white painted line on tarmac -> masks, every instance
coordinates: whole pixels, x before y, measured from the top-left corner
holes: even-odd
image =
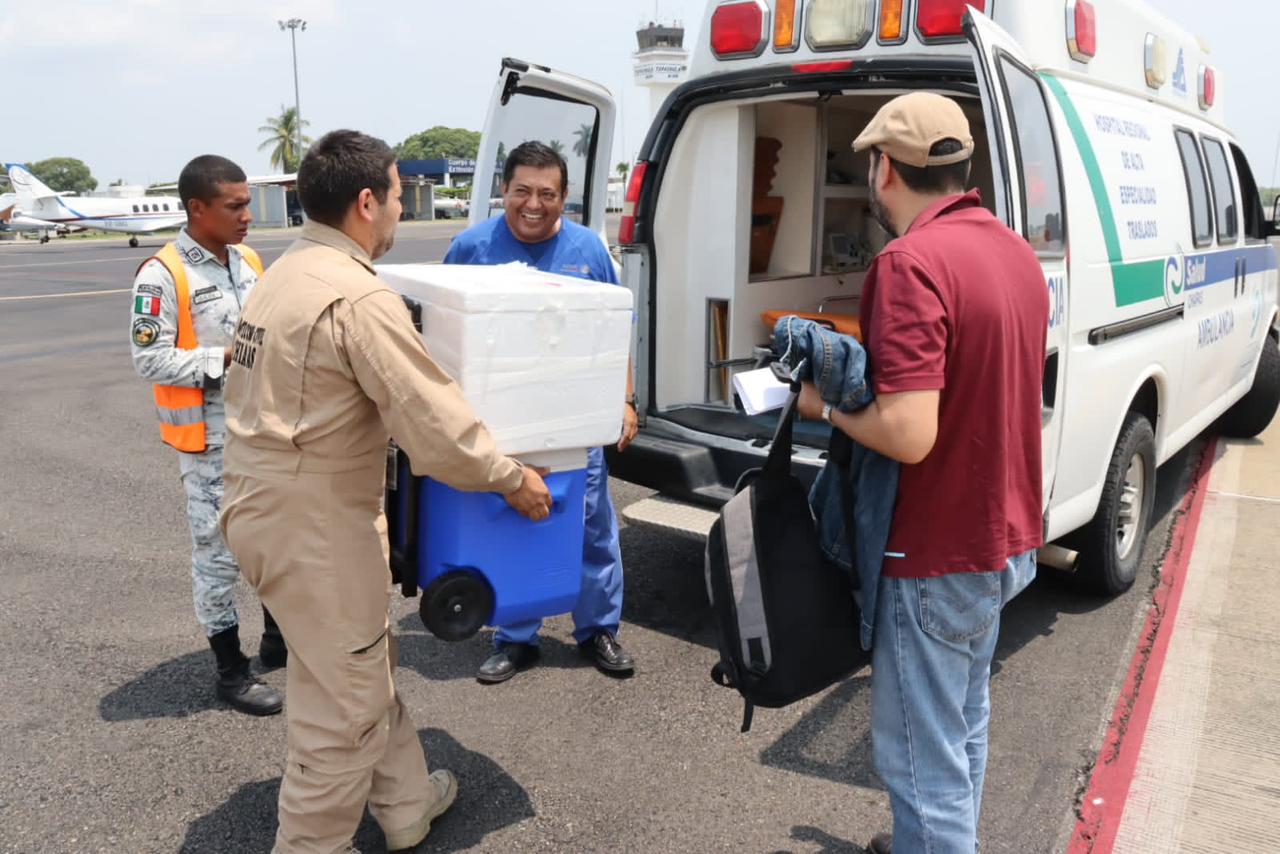
[[[0,297],[0,301],[19,301],[88,296],[109,295],[131,292],[133,288],[124,288],[122,289],[82,291],[78,292],[68,292],[52,294],[14,296]]]
[[[6,264],[0,267],[0,274],[15,269],[22,269],[34,267],[63,266],[103,263],[113,261],[132,261],[135,259],[116,256],[117,257],[84,260],[41,262],[36,263],[12,265]]]

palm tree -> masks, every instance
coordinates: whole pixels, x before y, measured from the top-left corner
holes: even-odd
[[[593,126],[590,124],[582,124],[574,133],[577,138],[573,146],[573,150],[575,154],[582,157],[586,157],[589,153],[593,135]]]
[[[280,116],[267,119],[267,123],[259,128],[258,131],[269,135],[260,145],[258,151],[274,146],[270,155],[270,163],[273,168],[279,168],[284,172],[296,172],[302,155],[298,150],[298,120],[296,108],[282,106]],[[304,146],[313,140],[305,135],[301,138]],[[304,128],[310,123],[303,119],[302,125]]]
[[[564,152],[565,148],[564,144],[560,141],[554,139],[549,141],[548,145],[553,151],[562,156]]]
[[[626,177],[630,169],[630,164],[624,161],[617,164],[615,168],[616,172],[622,177]]]

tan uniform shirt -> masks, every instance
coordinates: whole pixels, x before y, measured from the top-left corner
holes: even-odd
[[[288,251],[272,265],[245,304],[236,329],[232,361],[225,384],[227,444],[224,466],[228,474],[255,476],[278,473],[354,471],[383,461],[389,434],[408,455],[414,471],[462,490],[510,493],[522,484],[520,465],[497,451],[494,441],[454,383],[431,359],[402,299],[376,277],[368,254],[342,231],[311,221]]]

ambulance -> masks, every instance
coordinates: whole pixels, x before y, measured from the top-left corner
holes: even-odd
[[[869,213],[866,155],[855,155],[850,144],[882,104],[905,91],[927,90],[955,98],[968,115],[976,143],[970,180],[987,207],[1035,248],[1050,296],[1042,417],[1045,532],[1085,587],[1113,595],[1133,585],[1152,514],[1157,468],[1209,427],[1240,437],[1261,433],[1280,404],[1276,254],[1252,169],[1224,117],[1225,84],[1206,45],[1139,0],[718,0],[707,7],[687,80],[669,96],[654,119],[631,174],[619,234],[623,280],[637,298],[634,350],[642,430],[631,448],[610,458],[612,475],[657,491],[624,512],[632,522],[703,533],[743,471],[762,463],[777,415],[747,415],[734,395],[732,375],[766,362],[773,318],[797,312],[855,332],[864,273],[886,239]],[[569,140],[570,209],[602,236],[617,107],[601,85],[510,58],[502,63],[478,158],[492,163],[525,138]],[[813,477],[823,464],[829,437],[826,424],[800,423],[796,467]],[[488,214],[472,204],[473,222]]]

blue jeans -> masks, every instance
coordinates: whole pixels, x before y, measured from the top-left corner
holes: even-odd
[[[1000,608],[1035,576],[1035,551],[1010,558],[1004,570],[916,579],[882,578],[879,587],[872,665],[872,742],[876,770],[889,792],[893,816],[893,850],[911,854],[973,854],[977,849],[977,829],[987,757],[990,667],[998,633]]]
[[[596,634],[603,631],[616,636],[621,618],[623,591],[623,571],[620,551],[618,526],[608,489],[608,473],[602,448],[588,449],[582,577],[582,589],[572,613],[575,627],[573,637],[579,644],[588,641]],[[535,619],[499,627],[494,635],[494,644],[508,643],[537,644],[542,621]]]

